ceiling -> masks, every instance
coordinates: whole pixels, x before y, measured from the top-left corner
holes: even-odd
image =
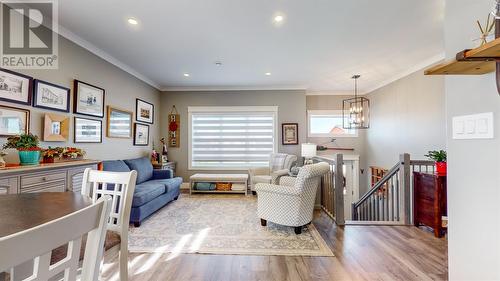
[[[83,1],[59,1],[59,20],[61,33],[158,88],[163,90],[258,89],[306,89],[310,91],[341,92],[350,91],[354,85],[350,77],[354,74],[360,74],[359,87],[362,92],[369,91],[411,72],[442,59],[444,47],[442,30],[443,26],[444,0],[256,0],[152,0],[148,1],[126,0],[87,0]],[[284,21],[279,25],[272,20],[277,13],[284,16]],[[132,16],[140,23],[134,27],[126,22]],[[222,62],[222,66],[215,66],[216,61]]]

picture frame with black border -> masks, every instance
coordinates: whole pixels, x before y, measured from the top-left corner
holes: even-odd
[[[78,117],[74,116],[74,143],[102,143],[102,120],[91,119],[82,117]],[[87,126],[83,128],[79,128],[79,126]],[[96,129],[91,130],[93,125]]]
[[[282,145],[298,145],[299,143],[298,128],[298,123],[282,123]]]
[[[31,113],[29,109],[20,108],[8,106],[0,105],[0,133],[0,137],[8,137],[18,135],[24,133],[28,134],[30,131],[30,113]],[[23,128],[16,132],[9,133],[9,132],[5,130],[1,124],[4,124],[1,119],[6,117],[4,117],[8,111],[9,112],[10,111],[14,114],[13,117],[17,116],[13,113],[18,113],[23,115],[25,116],[21,116],[24,118],[23,123],[25,124],[21,124]],[[12,126],[10,126],[11,130]]]
[[[31,105],[31,102],[33,90],[33,77],[2,68],[0,68],[0,100],[3,101],[14,103],[27,105]]]
[[[149,134],[150,126],[145,124],[138,123],[134,123],[134,134],[133,145],[136,146],[148,146],[149,144]]]
[[[150,124],[154,124],[154,104],[148,102],[137,98],[136,101],[136,121]]]
[[[70,111],[70,100],[71,98],[70,89],[65,87],[48,82],[42,80],[36,79],[34,80],[33,95],[33,106],[39,108],[69,113]],[[60,102],[58,101],[62,101],[60,105],[56,105]],[[55,93],[54,91],[59,91]],[[51,106],[50,104],[54,104]]]
[[[105,89],[79,80],[75,79],[73,84],[74,89],[73,112],[76,114],[102,118],[104,117],[105,103]]]

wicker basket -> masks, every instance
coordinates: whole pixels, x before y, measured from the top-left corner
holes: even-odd
[[[216,183],[216,190],[219,191],[230,191],[232,186],[232,183],[225,183],[220,182]]]

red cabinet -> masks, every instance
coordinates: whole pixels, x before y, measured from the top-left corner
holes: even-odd
[[[447,194],[446,175],[435,174],[416,172],[414,172],[414,190],[413,203],[414,225],[416,226],[425,225],[434,229],[434,233],[436,237],[442,237],[444,230],[442,226],[442,216],[447,216]]]

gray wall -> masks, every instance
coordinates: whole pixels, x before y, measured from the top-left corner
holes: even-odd
[[[161,96],[161,111],[160,115],[161,121],[161,135],[166,136],[168,132],[167,117],[173,105],[175,105],[181,116],[180,123],[180,141],[181,143],[179,148],[168,148],[169,159],[177,162],[177,175],[182,176],[188,182],[189,176],[200,171],[188,170],[188,114],[187,110],[188,106],[278,106],[279,146],[279,152],[300,155],[300,145],[289,145],[283,146],[281,143],[281,123],[290,122],[299,124],[299,143],[305,142],[306,138],[306,117],[305,113],[306,103],[305,91],[224,91],[222,92],[163,92]]]
[[[60,36],[59,43],[59,68],[55,70],[14,70],[30,76],[66,87],[72,88],[74,78],[106,89],[105,104],[134,112],[135,120],[135,106],[136,98],[140,98],[156,105],[161,101],[159,91],[129,74],[64,38]],[[103,144],[73,144],[73,119],[74,113],[61,113],[70,116],[70,136],[68,142],[43,142],[42,147],[55,146],[74,146],[82,148],[87,152],[87,158],[94,159],[119,159],[143,156],[150,153],[152,139],[158,144],[159,134],[159,107],[156,107],[155,122],[150,128],[150,146],[133,146],[133,139],[113,139],[105,137],[106,117],[102,118],[103,124]],[[43,117],[44,113],[60,113],[56,111],[52,111],[0,101],[0,104],[31,109],[31,132],[41,137]],[[13,153],[6,159],[11,162],[17,161],[17,153]],[[0,138],[0,146],[5,142],[6,138]],[[71,100],[73,103],[73,91],[71,91]]]
[[[495,77],[493,73],[479,76],[451,76],[445,78],[446,97],[447,144],[448,154],[448,192],[449,242],[448,255],[450,280],[500,280],[500,118],[500,98],[495,86]],[[477,38],[479,33],[475,23],[477,19],[484,20],[491,9],[494,1],[486,0],[448,0],[446,4],[445,33],[446,54],[448,58],[454,58],[456,53],[464,49],[472,48],[476,42],[472,42],[470,38]],[[484,112],[494,112],[494,124],[495,138],[479,140],[452,140],[452,117],[462,115],[474,114]]]

